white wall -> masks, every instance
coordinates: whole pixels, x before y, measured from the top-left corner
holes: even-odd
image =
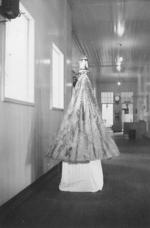
[[[68,105],[71,95],[71,88],[66,85],[72,81],[71,74],[71,53],[72,40],[71,33],[72,28],[71,19],[71,10],[66,0],[43,0],[21,0],[22,3],[35,20],[35,80],[35,107],[4,102],[0,101],[0,205],[2,205],[53,167],[57,162],[53,160],[50,161],[50,165],[48,166],[45,159],[45,153],[47,152],[52,140],[52,137],[57,131],[64,114],[62,111],[58,111],[50,110],[51,71],[52,73],[51,65],[46,65],[40,60],[47,59],[51,60],[52,52],[52,43],[54,42],[65,56],[65,80],[66,86],[65,93],[65,110]],[[3,69],[3,63],[4,57],[2,53],[4,43],[3,39],[5,24],[0,23],[0,69]],[[0,70],[0,90],[2,90],[2,70]]]
[[[149,64],[146,64],[143,68],[140,74],[139,73],[138,82],[138,94],[139,96],[137,101],[138,103],[138,116],[139,120],[143,120],[146,121],[146,133],[147,137],[150,137],[150,68]]]

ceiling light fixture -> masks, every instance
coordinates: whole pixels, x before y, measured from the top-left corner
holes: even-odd
[[[120,37],[122,37],[123,33],[124,35],[125,29],[125,24],[123,19],[119,19],[118,23],[115,25],[114,26],[114,32]]]
[[[123,57],[119,57],[119,61],[122,62],[123,61]]]
[[[121,69],[121,62],[118,58],[117,65],[117,70],[120,71]]]
[[[119,54],[118,55],[116,65],[117,63],[117,67],[116,67],[119,72],[121,71],[121,63],[122,65],[123,58],[121,55],[120,57],[121,49],[122,44],[119,43],[119,51],[118,49]]]
[[[118,23],[117,32],[118,36],[122,36],[124,33],[124,29],[125,31],[124,27],[124,23],[119,23],[121,22]]]

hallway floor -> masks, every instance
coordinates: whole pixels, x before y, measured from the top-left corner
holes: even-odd
[[[124,139],[122,134],[113,134],[113,136],[120,150],[121,155],[115,159],[102,161],[104,176],[104,187],[101,192],[93,193],[74,193],[62,192],[58,189],[61,173],[61,164],[51,172],[48,173],[34,184],[26,189],[0,208],[0,227],[25,228],[90,228],[150,228],[150,140],[146,139],[136,139],[134,140]]]

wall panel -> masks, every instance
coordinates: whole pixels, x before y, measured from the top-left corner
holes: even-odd
[[[136,98],[138,93],[137,86],[137,82],[122,82],[120,86],[117,85],[117,83],[99,83],[97,87],[97,91],[98,103],[101,110],[102,110],[101,99],[101,92],[112,92],[115,94],[113,95],[120,94],[122,92],[133,92],[134,96],[133,101],[133,119],[135,120],[137,119],[135,111],[137,107],[137,100]]]
[[[138,80],[138,101],[137,99],[138,104],[138,108],[139,112],[138,116],[139,120],[143,120],[146,121],[146,136],[150,138],[150,65],[147,63],[142,69],[139,75]]]
[[[132,93],[136,96],[138,92],[137,89],[137,82],[122,82],[120,86],[117,85],[117,83],[99,83],[97,87],[98,87],[98,96],[99,104],[101,107],[101,102],[100,104],[101,98],[101,92],[113,92],[115,96],[115,94],[120,94],[122,92],[134,92]]]
[[[51,79],[52,71],[51,67],[52,49],[53,41],[64,54],[65,58],[65,81],[67,85],[71,80],[71,29],[72,25],[71,16],[71,10],[66,0],[62,1],[58,0],[31,0],[21,0],[22,3],[35,20],[35,57],[34,61],[35,65],[35,107],[4,102],[0,101],[0,205],[3,204],[29,185],[46,172],[58,163],[58,161],[51,160],[48,166],[45,157],[45,153],[47,153],[49,146],[52,142],[52,135],[55,135],[57,131],[64,114],[64,111],[58,111],[50,110],[50,106]],[[4,58],[2,50],[4,43],[3,37],[5,24],[0,24],[0,84],[1,82],[0,89],[2,93],[3,62]],[[71,87],[66,87],[65,94],[65,107],[66,109],[71,96]]]

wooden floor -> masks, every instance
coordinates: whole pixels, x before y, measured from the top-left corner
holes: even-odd
[[[93,193],[74,193],[62,192],[58,189],[61,173],[61,169],[60,165],[44,176],[36,182],[0,208],[0,227],[5,227],[19,228],[23,227],[28,228],[96,228],[150,228],[150,140],[144,139],[139,139],[133,140],[125,139],[120,135],[116,134],[114,137],[117,144],[120,150],[121,155],[113,160],[107,160],[102,162],[104,175],[104,187],[101,192]]]

